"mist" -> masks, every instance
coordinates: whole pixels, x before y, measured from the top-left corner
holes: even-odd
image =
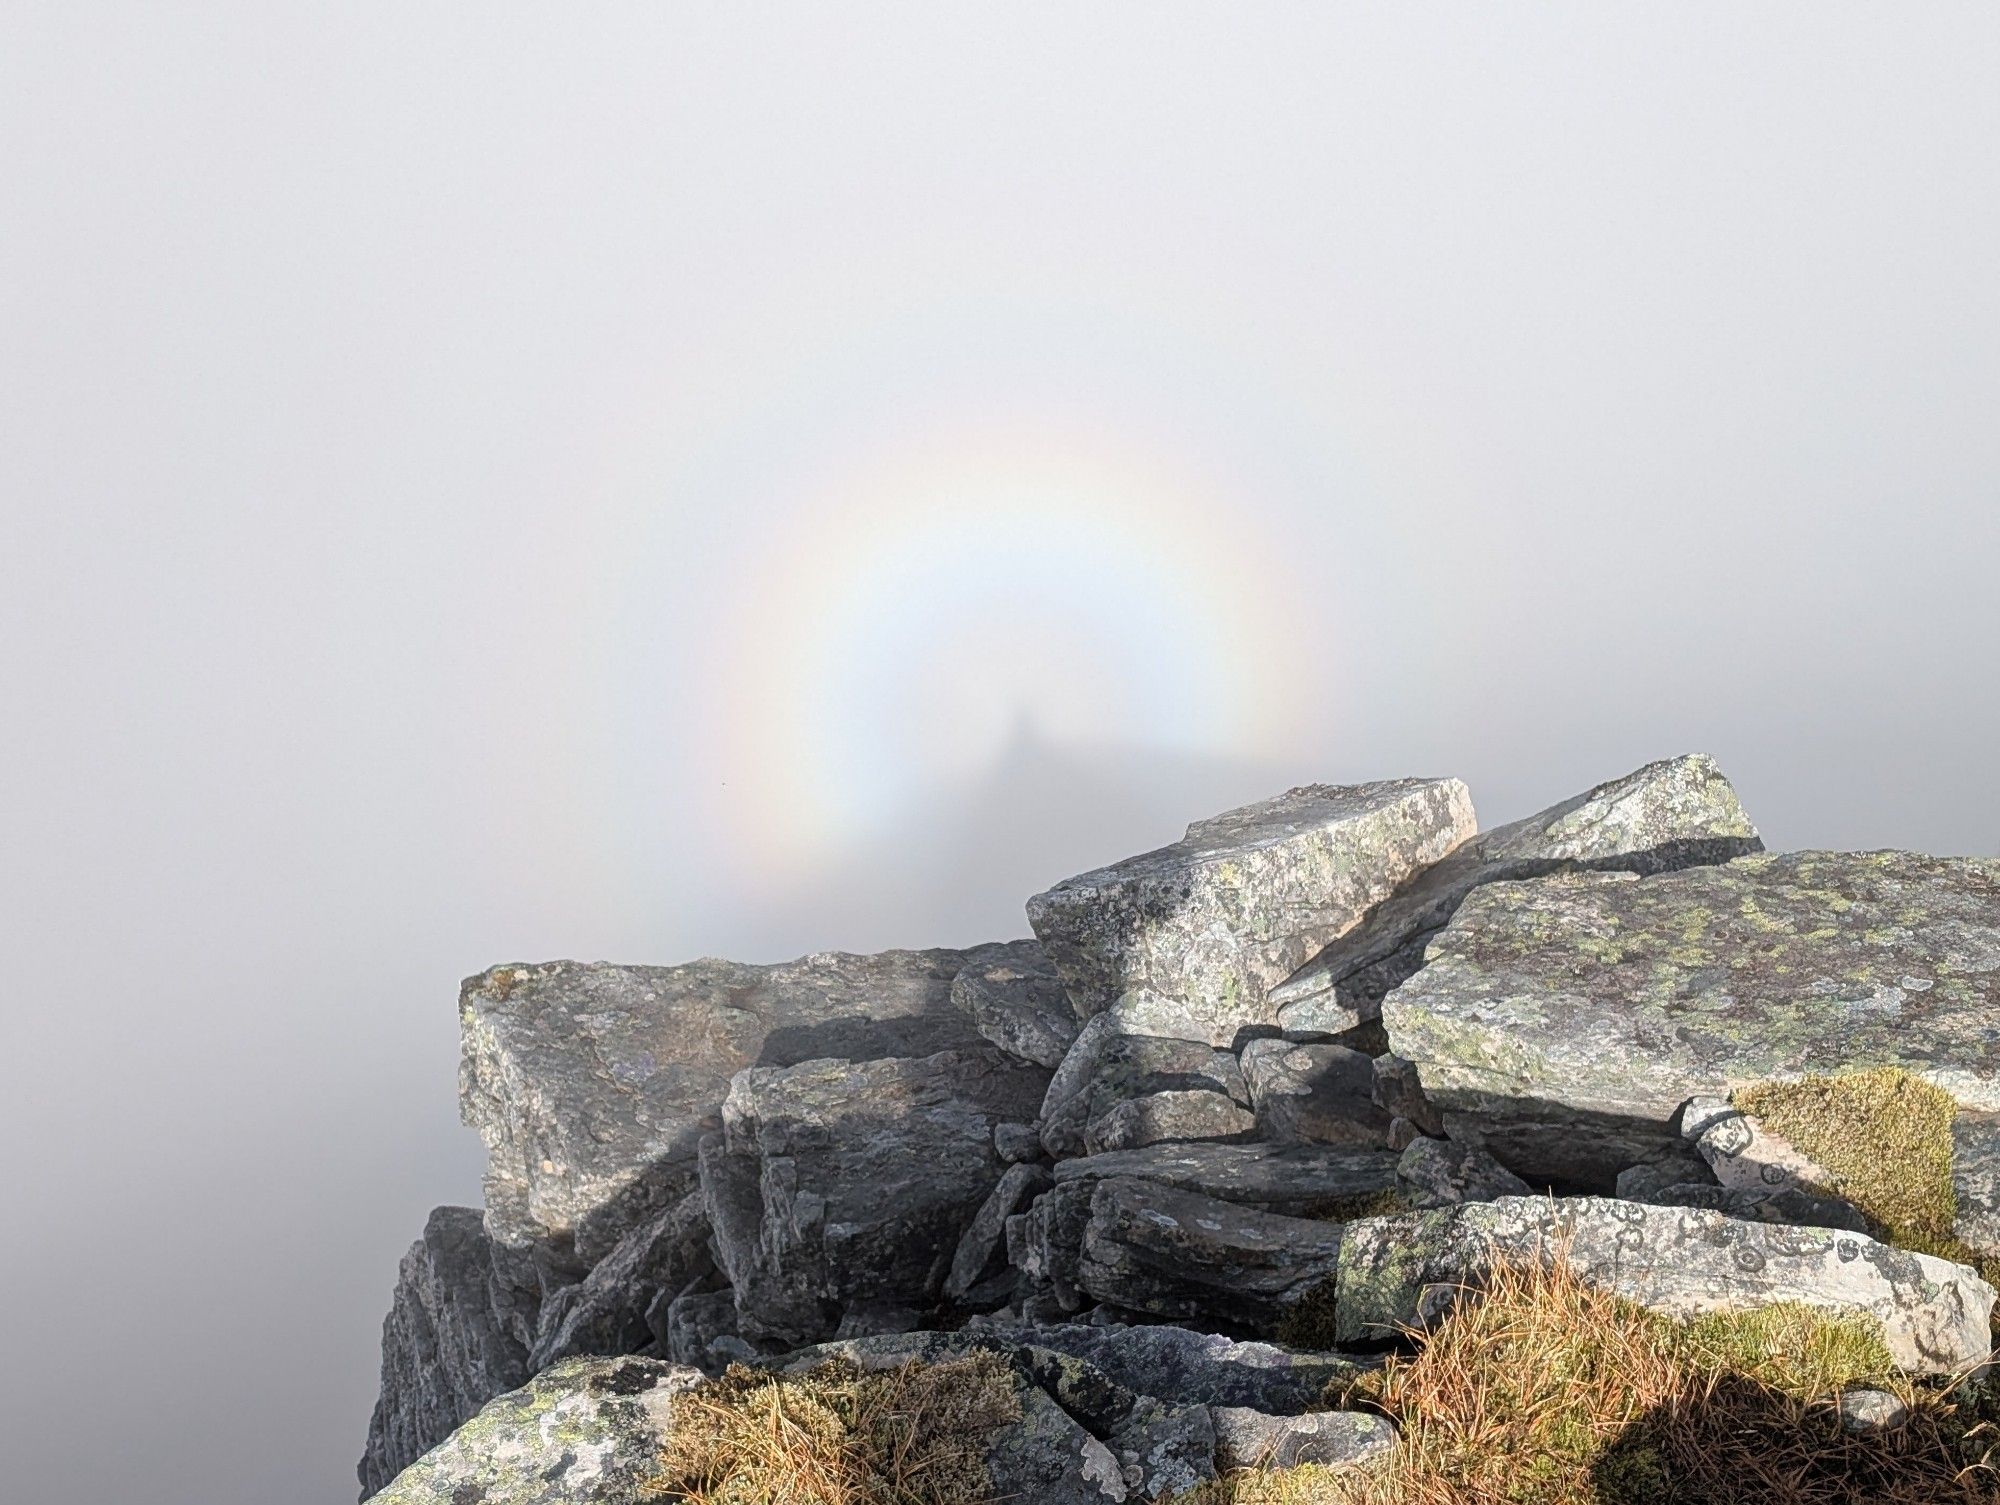
[[[0,804],[9,986],[0,997],[0,1114],[11,1175],[0,1231],[0,1441],[13,1498],[90,1505],[351,1501],[395,1264],[434,1203],[477,1202],[481,1147],[456,1121],[456,982],[499,960],[746,958],[1020,936],[1023,898],[1064,875],[1172,840],[1189,820],[1307,781],[1460,775],[1489,826],[1676,752],[1715,754],[1771,844],[1999,854],[2000,636],[2000,13],[1987,6],[1121,8],[117,5],[12,3],[0,21]]]

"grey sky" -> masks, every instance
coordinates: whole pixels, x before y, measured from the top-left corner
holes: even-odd
[[[394,1263],[434,1202],[475,1198],[479,1151],[454,1121],[456,979],[501,958],[749,958],[1013,935],[1032,887],[1171,837],[1186,820],[1303,779],[1458,773],[1490,824],[1670,752],[1714,752],[1773,843],[2000,852],[2000,696],[2000,11],[1985,5],[962,7],[12,4],[0,16],[0,803],[9,984],[0,1003],[0,1114],[10,1175],[0,1230],[0,1442],[10,1498],[89,1505],[348,1501]]]

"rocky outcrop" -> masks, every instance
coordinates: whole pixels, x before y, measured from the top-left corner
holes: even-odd
[[[1473,890],[1487,883],[1541,877],[1565,871],[1612,870],[1646,874],[1720,862],[1763,850],[1761,839],[1737,800],[1734,790],[1711,758],[1693,755],[1657,762],[1520,821],[1480,834],[1406,882],[1361,925],[1347,932],[1269,994],[1287,1034],[1297,1038],[1339,1035],[1378,1015],[1383,996],[1422,965],[1424,946]]]
[[[1344,1229],[1332,1298],[1336,1339],[1343,1343],[1385,1339],[1402,1326],[1433,1321],[1498,1258],[1558,1258],[1590,1283],[1677,1318],[1788,1302],[1874,1319],[1894,1362],[1916,1373],[1952,1373],[1987,1359],[1995,1291],[1970,1270],[1944,1260],[1890,1248],[1863,1235],[1816,1228],[1773,1227],[1700,1210],[1658,1207],[1601,1198],[1509,1198],[1351,1223]]]
[[[1903,1066],[1975,1110],[2000,1111],[2000,1059],[1989,1024],[2000,1001],[2000,863],[1899,853],[1811,853],[1755,857],[1653,877],[1590,875],[1486,886],[1471,894],[1429,948],[1427,965],[1385,1000],[1383,1016],[1394,1051],[1416,1064],[1453,1137],[1476,1137],[1520,1175],[1603,1183],[1671,1139],[1675,1114],[1689,1098],[1777,1077],[1884,1066]]]
[[[702,1149],[701,1176],[720,1258],[734,1290],[742,1333],[771,1343],[795,1346],[828,1337],[845,1322],[917,1327],[936,1304],[959,1241],[1005,1170],[994,1145],[994,1127],[1032,1113],[1046,1087],[1048,1072],[1015,1061],[982,1042],[977,1049],[863,1062],[813,1061],[786,1068],[751,1068],[736,1075],[723,1108],[723,1132]]]
[[[1270,1025],[1276,1016],[1266,993],[1357,922],[1418,870],[1443,857],[1474,832],[1470,795],[1458,780],[1404,780],[1347,787],[1313,785],[1189,826],[1181,842],[1074,878],[1028,900],[1029,922],[1062,976],[1074,1008],[1084,1017],[1098,1012],[1137,988],[1181,1005],[1180,1035],[1232,1047],[1245,1026]]]
[[[852,1061],[927,1054],[983,1044],[971,1021],[952,1001],[952,981],[969,967],[1034,969],[1044,964],[1032,941],[956,950],[896,951],[867,956],[828,952],[769,967],[709,959],[670,968],[562,962],[497,967],[466,982],[461,995],[461,1112],[488,1147],[487,1216],[488,1230],[503,1248],[530,1250],[580,1276],[643,1218],[692,1189],[700,1138],[716,1128],[729,1081],[741,1069],[831,1058]]]
[[[430,1215],[423,1235],[403,1257],[391,1309],[383,1325],[381,1390],[358,1471],[364,1499],[380,1489],[427,1450],[442,1441],[493,1396],[520,1384],[529,1373],[526,1353],[497,1319],[490,1303],[491,1250],[478,1210],[441,1206]]]

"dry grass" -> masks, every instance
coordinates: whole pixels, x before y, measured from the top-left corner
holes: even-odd
[[[647,1489],[647,1499],[687,1501],[689,1505],[982,1505],[991,1494],[985,1463],[986,1440],[996,1428],[1021,1416],[1012,1376],[1000,1358],[984,1353],[866,1373],[849,1362],[828,1363],[802,1375],[785,1377],[734,1366],[720,1379],[673,1398],[670,1437],[660,1474]]]
[[[1314,1469],[1234,1475],[1203,1488],[1195,1505],[1872,1505],[1991,1505],[2000,1498],[2000,1478],[1982,1461],[1990,1430],[1940,1396],[1894,1376],[1874,1326],[1793,1307],[1711,1316],[1691,1324],[1670,1321],[1585,1285],[1560,1263],[1498,1266],[1485,1288],[1427,1334],[1412,1334],[1417,1352],[1355,1382],[1331,1401],[1380,1410],[1399,1422],[1400,1442],[1388,1466],[1377,1471]],[[1863,1381],[1893,1391],[1914,1408],[1911,1422],[1887,1436],[1857,1437],[1843,1431],[1833,1404],[1840,1391]]]

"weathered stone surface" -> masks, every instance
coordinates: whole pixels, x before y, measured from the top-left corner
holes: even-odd
[[[705,1203],[699,1194],[692,1194],[658,1212],[627,1234],[581,1283],[561,1290],[543,1309],[543,1328],[529,1357],[529,1370],[535,1373],[564,1358],[580,1355],[616,1355],[636,1351],[653,1339],[646,1315],[663,1292],[677,1292],[714,1269],[708,1246],[711,1231]]]
[[[1797,1227],[1815,1227],[1866,1233],[1869,1229],[1865,1215],[1841,1198],[1815,1194],[1797,1185],[1768,1190],[1723,1187],[1711,1181],[1667,1185],[1649,1190],[1646,1196],[1631,1199],[1656,1205],[1708,1209],[1734,1218]]]
[[[958,1244],[944,1288],[945,1298],[961,1303],[985,1275],[1004,1244],[1007,1222],[1017,1210],[1053,1184],[1047,1169],[1031,1163],[1009,1164],[968,1225]]]
[[[1644,1161],[1619,1171],[1614,1180],[1615,1192],[1618,1199],[1642,1202],[1661,1201],[1660,1194],[1670,1189],[1694,1185],[1715,1185],[1713,1174],[1707,1163],[1691,1145],[1676,1144],[1661,1147]]]
[[[1052,1069],[1060,1065],[1081,1025],[1070,1005],[1061,979],[1038,947],[1030,949],[1024,943],[1004,958],[981,960],[962,969],[951,984],[951,998],[984,1038],[1015,1058]]]
[[[1839,1409],[1843,1427],[1849,1432],[1859,1434],[1878,1434],[1893,1431],[1905,1424],[1911,1417],[1910,1408],[1899,1398],[1887,1392],[1870,1389],[1851,1389],[1840,1394]]]
[[[1953,1123],[1953,1175],[1956,1209],[1953,1231],[1958,1238],[1980,1254],[1992,1258],[2000,1257],[2000,1114],[1959,1111]]]
[[[1040,1160],[1044,1156],[1038,1132],[1034,1125],[1026,1123],[1002,1123],[996,1125],[994,1131],[995,1149],[1002,1161],[1010,1164]]]
[[[1893,1360],[1916,1373],[1944,1373],[1985,1360],[1989,1351],[1989,1317],[1996,1293],[1972,1271],[1943,1260],[1886,1247],[1861,1234],[1750,1223],[1707,1211],[1652,1206],[1599,1198],[1511,1198],[1349,1223],[1343,1231],[1335,1287],[1335,1330],[1338,1342],[1357,1342],[1437,1318],[1461,1284],[1476,1282],[1493,1258],[1561,1257],[1588,1282],[1678,1318],[1787,1302],[1875,1318]]]
[[[1275,1016],[1265,993],[1355,923],[1420,868],[1446,855],[1475,830],[1470,797],[1458,780],[1405,780],[1346,787],[1310,786],[1191,825],[1181,842],[1069,880],[1028,901],[1028,917],[1082,1015],[1094,1014],[1136,987],[1182,1002],[1189,1036],[1231,1046],[1244,1025],[1270,1024]]]
[[[740,1337],[733,1293],[725,1290],[682,1293],[667,1303],[662,1313],[656,1305],[654,1320],[657,1338],[665,1355],[676,1364],[697,1368],[709,1373],[719,1373],[729,1363],[749,1360],[756,1351]]]
[[[1693,755],[1657,762],[1520,821],[1480,834],[1405,883],[1365,923],[1339,938],[1270,994],[1287,1034],[1339,1034],[1378,1014],[1383,996],[1422,965],[1425,943],[1446,924],[1469,893],[1487,883],[1536,877],[1564,871],[1603,870],[1655,873],[1723,861],[1763,850],[1761,840],[1718,766],[1707,756]]]
[[[381,1388],[358,1471],[364,1499],[449,1434],[489,1400],[521,1383],[529,1372],[524,1348],[503,1329],[490,1304],[491,1251],[478,1210],[442,1206],[431,1213],[423,1235],[403,1257],[391,1309],[383,1324]]]
[[[1501,1197],[1531,1194],[1531,1188],[1480,1148],[1432,1138],[1418,1138],[1405,1149],[1398,1160],[1398,1174],[1429,1201],[1438,1204],[1493,1200]]]
[[[662,1447],[669,1432],[671,1398],[701,1380],[700,1372],[636,1357],[569,1359],[488,1404],[441,1444],[408,1467],[374,1498],[384,1505],[634,1505],[644,1484],[657,1475]]]
[[[1492,1153],[1520,1174],[1602,1183],[1657,1148],[1686,1099],[1777,1077],[1900,1065],[1980,1111],[2000,1111],[2000,862],[1907,854],[1809,852],[1752,858],[1652,877],[1584,875],[1485,886],[1473,892],[1430,945],[1427,965],[1386,999],[1383,1014],[1395,1052],[1415,1062],[1454,1139],[1481,1136]]]
[[[1041,1347],[1085,1361],[1128,1389],[1172,1403],[1251,1408],[1261,1413],[1291,1415],[1320,1407],[1328,1386],[1373,1366],[1373,1361],[1330,1352],[1308,1351],[1260,1341],[1243,1341],[1173,1325],[1140,1324],[1106,1327],[1077,1323],[1050,1325],[993,1325],[982,1329],[999,1340]]]
[[[1161,1143],[1193,1141],[1243,1141],[1255,1136],[1259,1127],[1256,1115],[1221,1092],[1203,1090],[1165,1090],[1123,1100],[1086,1126],[1083,1149],[1089,1154],[1144,1147]]]
[[[1375,1101],[1376,1071],[1372,1058],[1336,1043],[1302,1044],[1279,1039],[1258,1039],[1244,1046],[1240,1065],[1254,1105],[1260,1136],[1275,1143],[1340,1145],[1367,1148],[1386,1147],[1391,1113]]]
[[[1243,1407],[1213,1406],[1210,1412],[1216,1436],[1216,1463],[1219,1470],[1291,1468],[1307,1464],[1331,1466],[1367,1464],[1384,1460],[1395,1444],[1395,1426],[1386,1417],[1360,1412],[1320,1411],[1305,1415],[1278,1416]]]
[[[1372,1091],[1374,1101],[1388,1114],[1408,1121],[1428,1137],[1442,1137],[1444,1133],[1442,1116],[1424,1094],[1420,1075],[1414,1064],[1391,1052],[1373,1057],[1374,1081]]]
[[[1040,1138],[1047,1153],[1057,1158],[1085,1153],[1089,1126],[1127,1100],[1165,1091],[1209,1091],[1247,1108],[1250,1098],[1236,1057],[1205,1042],[1154,1033],[1140,1026],[1160,1024],[1149,995],[1138,995],[1090,1019],[1050,1081],[1040,1114]]]
[[[1296,1297],[1331,1276],[1338,1260],[1341,1232],[1338,1224],[1266,1213],[1212,1198],[1135,1180],[1113,1179],[1096,1184],[1078,1260],[1077,1285],[1097,1299],[1125,1309],[1173,1319],[1198,1318],[1268,1335]]]
[[[467,981],[461,993],[461,1110],[489,1149],[487,1229],[503,1247],[571,1261],[579,1277],[642,1218],[691,1189],[699,1138],[717,1126],[730,1077],[747,1066],[785,1066],[808,1060],[917,1056],[982,1044],[969,1019],[951,1001],[951,981],[967,967],[1040,966],[1040,948],[1025,940],[964,950],[894,951],[868,957],[829,952],[770,967],[707,959],[676,967],[567,963],[501,966]]]
[[[1048,1073],[1016,1063],[982,1041],[977,1049],[863,1062],[820,1060],[785,1068],[751,1068],[736,1075],[723,1108],[724,1136],[702,1148],[702,1180],[720,1256],[733,1287],[745,1336],[797,1345],[825,1337],[856,1312],[890,1309],[921,1315],[937,1301],[952,1252],[1004,1170],[992,1140],[995,1124],[1019,1121],[1042,1096]]]
[[[1683,1108],[1682,1133],[1707,1163],[1719,1185],[1729,1189],[1771,1194],[1784,1189],[1832,1185],[1833,1177],[1796,1148],[1755,1119],[1736,1110],[1725,1098],[1695,1097]]]
[[[1060,1162],[1055,1168],[1058,1194],[1066,1186],[1116,1177],[1137,1178],[1271,1212],[1304,1217],[1337,1217],[1344,1206],[1398,1189],[1397,1155],[1385,1150],[1360,1150],[1337,1147],[1246,1144],[1186,1143],[1107,1153]]]

